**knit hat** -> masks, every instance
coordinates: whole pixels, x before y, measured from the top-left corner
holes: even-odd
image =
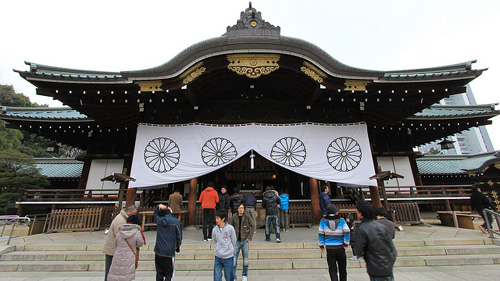
[[[137,224],[137,225],[141,224],[140,220],[138,215],[134,214],[132,215],[130,215],[127,219],[127,223]]]
[[[338,212],[339,212],[339,210],[336,206],[335,204],[332,204],[328,206],[327,209],[327,213],[330,214],[334,214]]]

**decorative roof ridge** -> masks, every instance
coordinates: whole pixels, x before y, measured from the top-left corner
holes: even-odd
[[[450,72],[455,71],[474,70],[472,68],[472,64],[477,62],[477,60],[470,60],[472,61],[468,61],[460,63],[448,65],[432,67],[423,68],[409,69],[398,70],[386,71],[386,75],[393,75],[413,73],[422,73],[437,72],[446,71]],[[484,68],[486,69],[480,69],[480,71],[484,71],[488,69],[489,68]]]
[[[74,158],[57,158],[53,157],[51,158],[45,157],[43,158],[33,158],[33,161],[38,164],[47,163],[49,164],[54,163],[60,162],[60,163],[79,164],[83,162]]]
[[[472,158],[484,157],[485,156],[500,157],[500,151],[493,151],[491,152],[486,152],[475,154],[471,154],[453,155],[443,154],[431,155],[425,154],[415,160],[419,161],[424,161],[445,160],[464,160]]]
[[[481,109],[494,110],[496,105],[498,105],[498,103],[492,103],[491,104],[487,104],[467,105],[430,105],[432,106],[428,109],[457,109],[470,110]]]
[[[75,69],[60,67],[46,65],[25,61],[25,64],[30,66],[29,72],[34,73],[40,72],[43,73],[48,72],[52,73],[65,74],[73,74],[94,75],[98,76],[107,75],[120,76],[121,74],[120,72],[100,71],[89,70]],[[20,73],[25,71],[18,70],[14,69],[14,71]]]
[[[236,42],[247,37],[262,37],[273,40],[279,40],[280,36],[280,26],[277,27],[269,23],[262,19],[261,12],[258,12],[254,7],[253,9],[251,1],[248,8],[240,14],[240,18],[235,25],[227,27],[227,33],[221,36],[227,36],[229,42]]]
[[[2,108],[2,112],[4,113],[8,111],[9,112],[20,112],[25,111],[23,112],[30,111],[28,112],[35,111],[75,111],[77,110],[70,108],[72,107],[18,107],[4,106],[0,106]]]

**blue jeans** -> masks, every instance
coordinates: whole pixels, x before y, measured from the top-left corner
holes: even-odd
[[[222,270],[224,270],[224,276],[226,281],[232,281],[234,280],[233,271],[233,257],[226,259],[222,259],[216,256],[215,258],[214,269],[214,281],[222,281]]]
[[[374,277],[370,276],[370,281],[394,281],[394,276],[392,273],[390,276],[386,277]]]
[[[249,242],[245,240],[243,241],[237,241],[236,244],[234,252],[234,265],[233,270],[234,276],[234,280],[236,280],[237,274],[237,263],[239,255],[240,250],[241,250],[243,257],[243,271],[242,276],[248,276],[248,272],[249,262],[248,258],[249,248]]]
[[[270,241],[270,233],[271,223],[276,235],[276,239],[280,239],[279,226],[279,222],[277,213],[273,215],[266,215],[266,219],[265,217],[266,222],[265,227],[265,231],[266,241]]]
[[[493,229],[493,218],[492,214],[487,212],[486,214],[491,228]],[[484,215],[484,211],[482,210],[478,213],[480,214],[484,221],[485,222],[481,225],[485,228],[488,229],[488,228],[485,216]]]

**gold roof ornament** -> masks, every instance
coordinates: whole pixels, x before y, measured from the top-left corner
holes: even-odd
[[[276,70],[279,69],[278,60],[279,62],[280,57],[279,55],[267,54],[238,54],[234,55],[226,55],[229,62],[228,69],[235,72],[239,75],[245,75],[249,78],[258,78],[262,75],[267,75]]]
[[[203,74],[206,70],[206,69],[207,68],[203,67],[202,68],[203,62],[199,62],[180,75],[180,78],[183,79],[183,83],[187,85],[187,84],[191,82],[198,77]]]
[[[365,91],[368,84],[372,82],[368,80],[345,80],[345,86],[346,86],[344,90],[347,91]]]
[[[325,77],[326,79],[327,75],[309,62],[304,61],[303,64],[302,68],[301,66],[301,71],[314,80],[319,83],[322,83]]]
[[[161,90],[162,82],[161,80],[152,80],[150,81],[136,81],[135,84],[138,84],[140,87],[140,91],[143,92],[164,91],[163,90],[162,88]]]

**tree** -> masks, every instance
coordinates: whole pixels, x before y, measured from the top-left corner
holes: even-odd
[[[20,199],[22,193],[22,189],[37,189],[47,187],[50,185],[47,177],[40,174],[39,170],[35,167],[33,158],[16,150],[11,149],[0,151],[0,214],[7,214],[7,205]]]
[[[6,128],[6,122],[2,120],[0,120],[0,150],[18,149],[18,148],[21,144],[21,140],[23,139],[23,135],[20,130],[14,129],[10,129]]]
[[[0,105],[6,106],[19,107],[39,107],[41,106],[36,103],[31,103],[31,102],[28,97],[24,95],[21,93],[16,93],[12,85],[0,85]],[[48,105],[41,105],[44,107],[48,107]]]
[[[27,131],[15,129],[9,129],[5,127],[6,122],[0,119],[0,150],[14,149],[33,157],[59,157],[65,155],[78,155],[80,152],[65,145],[62,145],[58,153],[52,153],[46,152],[46,147],[53,143],[53,140],[48,139],[38,135],[27,132]],[[28,97],[20,93],[15,93],[14,88],[9,85],[0,85],[0,105],[9,107],[40,107],[37,103],[31,103]],[[48,107],[46,105],[42,105],[41,107]]]

